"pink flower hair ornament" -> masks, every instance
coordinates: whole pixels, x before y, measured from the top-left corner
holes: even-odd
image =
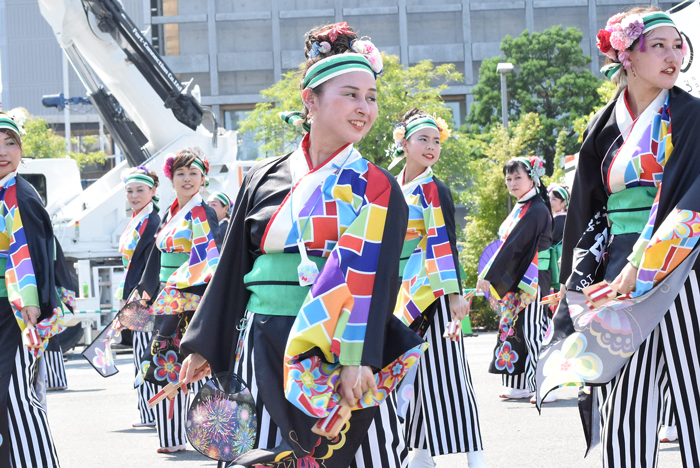
[[[172,180],[172,168],[174,161],[174,157],[171,152],[166,158],[163,167],[163,172],[164,174],[167,178]]]

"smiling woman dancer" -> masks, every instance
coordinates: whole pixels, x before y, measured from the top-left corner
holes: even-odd
[[[38,360],[49,339],[63,328],[62,312],[54,280],[54,240],[51,221],[35,189],[16,172],[22,156],[21,125],[6,114],[0,112],[0,270],[3,275],[0,286],[0,467],[29,468],[39,466],[51,468],[58,468],[59,464],[46,413],[35,394],[34,381]],[[44,347],[31,349],[23,344],[22,333],[28,328],[35,328]]]
[[[146,381],[160,387],[179,381],[179,372],[182,360],[180,353],[180,341],[218,264],[219,254],[214,238],[218,232],[218,220],[213,209],[204,203],[199,192],[206,182],[208,163],[197,148],[187,148],[166,159],[163,169],[164,173],[171,181],[176,194],[176,199],[164,216],[137,290],[130,300],[137,300],[145,294],[152,300],[151,313],[156,315],[152,341],[144,356],[142,374]],[[179,392],[173,401],[164,400],[155,407],[156,421],[160,444],[159,453],[169,453],[185,450],[187,441],[184,427],[189,394],[184,390]],[[170,409],[174,417],[169,417]]]
[[[535,391],[535,372],[540,349],[546,330],[548,319],[540,305],[539,271],[537,258],[539,253],[550,248],[551,219],[548,196],[541,178],[544,174],[543,163],[538,156],[512,158],[503,168],[507,188],[517,201],[512,211],[500,226],[498,234],[502,244],[480,275],[477,285],[477,291],[491,292],[491,300],[501,311],[498,338],[489,372],[502,374],[503,385],[506,389],[499,396],[505,399],[516,399],[531,398]],[[554,401],[557,396],[550,394],[550,401]]]
[[[158,177],[154,172],[143,166],[139,166],[128,171],[124,176],[126,197],[132,212],[132,216],[120,237],[120,252],[125,271],[115,297],[121,303],[127,300],[141,279],[150,252],[155,242],[155,236],[161,221],[158,212],[156,192],[159,182]],[[151,382],[143,381],[137,386],[138,402],[140,421],[133,423],[133,427],[155,427],[155,411],[148,407],[148,402],[155,394],[155,387]],[[140,375],[143,362],[143,356],[148,350],[152,337],[152,332],[133,331],[133,355],[136,377]]]
[[[394,132],[396,161],[405,156],[405,167],[397,177],[409,208],[409,223],[403,250],[401,270],[402,286],[394,313],[427,340],[431,346],[421,359],[415,379],[414,391],[407,412],[405,431],[408,445],[415,452],[409,468],[434,467],[433,456],[467,452],[469,467],[485,468],[477,402],[465,353],[462,332],[456,340],[443,337],[450,321],[463,319],[469,313],[469,304],[462,294],[455,227],[454,203],[449,188],[433,174],[432,168],[441,156],[441,144],[450,134],[446,122],[413,108],[405,116]]]
[[[258,434],[257,447],[233,462],[241,466],[322,467],[374,466],[386,468],[403,466],[407,454],[392,396],[376,407],[372,392],[376,390],[380,399],[388,395],[419,355],[425,344],[392,314],[398,290],[399,257],[407,224],[407,208],[397,182],[388,173],[363,158],[354,146],[369,132],[378,115],[376,75],[382,70],[381,57],[371,42],[360,40],[345,22],[311,30],[306,36],[306,64],[300,89],[305,111],[281,114],[284,120],[308,130],[297,149],[288,155],[263,161],[250,169],[238,194],[220,265],[181,346],[188,355],[181,372],[188,382],[204,374],[194,372],[208,362],[215,373],[233,369],[247,382],[257,402]],[[328,400],[337,379],[336,389],[349,405],[359,407],[338,437],[331,440],[312,433],[312,426],[337,402]]]
[[[601,71],[619,85],[615,98],[592,119],[585,133],[577,168],[564,234],[561,279],[568,289],[578,290],[604,278],[616,285],[620,294],[642,295],[658,284],[688,256],[700,237],[700,145],[696,137],[700,122],[700,101],[675,86],[685,49],[681,34],[669,16],[654,7],[634,9],[611,17],[598,35],[598,46],[608,57],[609,64]],[[615,349],[618,333],[625,331],[624,323],[605,325],[613,339],[596,355],[589,353],[599,364],[597,369],[622,368],[612,380],[595,393],[600,402],[603,467],[656,467],[664,397],[669,394],[679,434],[681,454],[684,467],[700,467],[698,408],[700,397],[700,366],[696,357],[700,330],[697,308],[699,301],[697,263],[676,290],[668,290],[675,299],[669,310],[652,309],[657,314],[645,324],[653,330],[637,350]],[[600,239],[606,239],[612,237],[605,250],[600,248]]]

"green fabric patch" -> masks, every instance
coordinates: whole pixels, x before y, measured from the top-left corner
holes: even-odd
[[[400,255],[399,274],[399,278],[402,279],[405,267],[412,254],[420,242],[421,238],[416,238],[411,240],[404,242],[402,250]]]
[[[658,190],[657,187],[639,186],[626,189],[613,194],[608,198],[607,207],[609,223],[611,227],[611,234],[615,235],[633,233],[641,233],[649,219],[652,206]]]
[[[546,271],[550,269],[550,262],[551,256],[550,249],[538,252],[538,269],[542,271]]]
[[[161,252],[161,265],[159,278],[160,282],[167,282],[174,272],[184,264],[189,262],[190,255],[187,253],[179,253]]]
[[[7,257],[3,258],[0,258],[0,271],[2,272],[2,276],[0,279],[0,297],[4,298],[8,297],[8,293],[5,279],[5,275],[7,263]]]
[[[280,316],[297,316],[310,290],[310,286],[300,286],[297,268],[301,261],[301,255],[297,253],[274,253],[260,256],[255,261],[252,269],[244,278],[244,284],[251,293],[246,309],[257,314]],[[327,259],[322,257],[308,256],[310,260],[315,262],[320,272]]]

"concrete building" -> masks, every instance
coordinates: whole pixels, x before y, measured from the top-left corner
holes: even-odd
[[[260,99],[259,91],[270,86],[288,70],[293,69],[302,61],[303,34],[313,26],[334,21],[346,21],[363,36],[369,36],[382,51],[400,56],[402,64],[409,65],[431,58],[435,63],[453,62],[464,77],[464,82],[451,86],[444,96],[457,121],[462,123],[471,99],[470,90],[477,80],[482,59],[500,55],[500,42],[506,35],[517,36],[524,30],[539,31],[558,25],[579,28],[583,33],[582,47],[585,54],[594,56],[590,69],[597,74],[603,59],[595,47],[595,36],[608,17],[639,2],[635,0],[532,0],[510,1],[429,0],[122,0],[125,9],[141,30],[146,31],[168,64],[184,83],[191,79],[201,87],[202,103],[212,108],[226,127],[234,129]],[[51,30],[40,14],[37,0],[0,0],[0,49],[2,85],[2,104],[5,109],[22,106],[58,125],[63,121],[63,113],[41,107],[41,95],[61,92],[64,88],[62,76],[62,57]],[[71,113],[71,121],[87,130],[96,128],[97,117],[89,106]],[[255,146],[246,136],[239,157],[253,159],[258,156]],[[70,95],[84,96],[84,89],[74,73],[70,73]],[[680,2],[651,1],[664,10]]]

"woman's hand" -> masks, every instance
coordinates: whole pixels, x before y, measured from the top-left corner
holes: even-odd
[[[482,292],[486,293],[489,292],[490,286],[490,282],[484,279],[480,278],[479,278],[477,282],[476,288],[476,292]]]
[[[350,407],[356,406],[357,402],[367,390],[372,390],[373,395],[376,397],[379,395],[374,375],[371,368],[367,366],[343,366],[341,371],[338,392],[346,401]]]
[[[624,295],[628,294],[632,292],[636,289],[636,282],[637,278],[638,270],[635,266],[630,263],[628,263],[617,277],[613,282],[611,286],[617,289],[618,294]]]
[[[198,381],[207,376],[212,372],[206,360],[199,353],[193,353],[186,357],[182,364],[179,377],[181,382],[185,384]]]
[[[469,316],[470,308],[469,301],[465,297],[458,293],[454,293],[449,295],[449,303],[452,319],[460,321],[464,319],[468,314]]]
[[[37,322],[40,315],[40,311],[38,307],[34,306],[29,306],[21,308],[21,313],[23,321],[28,325],[35,326]]]

